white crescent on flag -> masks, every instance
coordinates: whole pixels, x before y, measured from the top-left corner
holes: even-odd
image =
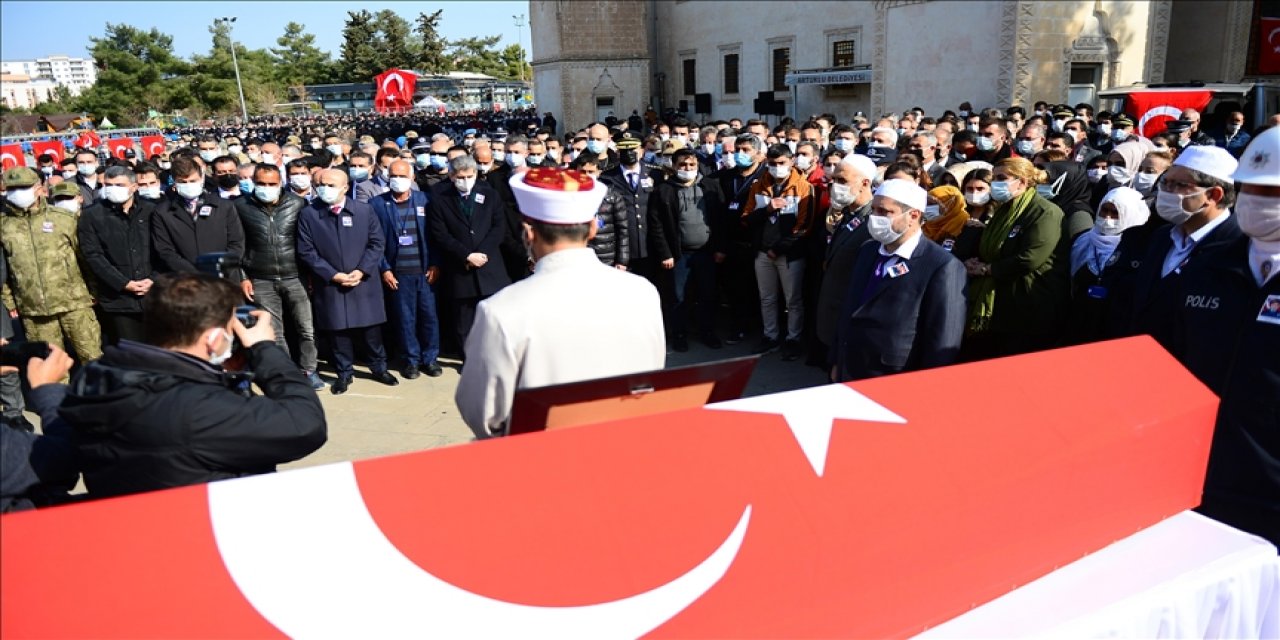
[[[158,141],[154,141],[147,147],[147,156],[149,157],[156,154],[163,154],[165,146],[163,142]]]
[[[0,154],[0,167],[7,169],[12,167],[19,166],[16,156],[10,153]]]
[[[581,606],[545,607],[507,602],[472,593],[436,577],[407,558],[387,538],[369,512],[361,494],[351,462],[275,474],[268,483],[249,478],[212,483],[208,488],[210,514],[215,540],[227,570],[242,594],[262,616],[290,637],[384,637],[569,638],[638,637],[669,621],[717,584],[736,559],[748,527],[752,507],[747,505],[734,529],[712,554],[684,575],[649,591],[611,602]]]
[[[398,101],[404,88],[404,80],[398,72],[388,75],[382,82],[382,89],[388,101]],[[398,90],[394,93],[387,89],[387,85],[393,80],[398,84]]]
[[[1160,116],[1167,116],[1173,119],[1178,119],[1182,113],[1182,109],[1168,105],[1159,105],[1152,108],[1142,115],[1138,122],[1137,129],[1140,135],[1144,137],[1150,137],[1145,128],[1147,123],[1153,119]]]

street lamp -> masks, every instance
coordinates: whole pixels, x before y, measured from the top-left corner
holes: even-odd
[[[228,28],[228,36],[230,43],[231,52],[233,57],[233,63],[242,114],[242,123],[246,125],[248,120],[247,110],[236,52],[235,48],[234,39],[231,35],[231,24],[236,21],[236,17],[222,17],[215,20],[227,24]]]
[[[519,63],[520,77],[522,84],[525,80],[523,72],[524,63],[522,30],[525,24],[526,15],[522,14],[517,15],[513,16],[518,32],[518,46],[521,56]]]

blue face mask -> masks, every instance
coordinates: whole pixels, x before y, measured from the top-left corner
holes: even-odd
[[[586,144],[586,149],[590,152],[597,155],[603,152],[605,148],[605,144],[600,141],[589,139]]]
[[[734,154],[735,165],[740,168],[746,168],[753,165],[753,156],[747,152],[739,151]]]
[[[1008,181],[995,181],[991,183],[991,200],[1002,203],[1012,199]]]
[[[357,182],[367,180],[369,177],[369,169],[364,167],[351,167],[349,170],[349,174],[352,180]]]
[[[441,155],[431,155],[430,158],[430,163],[433,168],[438,169],[444,169],[447,164],[447,156]]]
[[[419,154],[415,156],[415,162],[418,168],[424,168],[428,166],[431,162],[431,156],[428,154]]]
[[[245,194],[252,193],[254,189],[254,182],[250,179],[241,179],[239,182],[239,188],[241,193]]]

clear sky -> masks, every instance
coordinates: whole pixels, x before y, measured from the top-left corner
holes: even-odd
[[[234,37],[250,49],[273,47],[289,21],[299,22],[316,37],[316,44],[336,59],[348,10],[366,9],[373,13],[386,8],[395,11],[412,24],[418,13],[443,9],[440,33],[447,39],[480,36],[502,35],[502,47],[518,42],[514,16],[525,15],[522,40],[526,52],[530,47],[527,0],[426,2],[250,1],[205,2],[201,1],[158,2],[67,1],[43,2],[0,0],[0,60],[32,59],[55,54],[86,57],[90,37],[103,37],[106,23],[124,23],[146,29],[154,27],[174,37],[175,52],[185,59],[194,53],[208,53],[212,39],[207,30],[216,17],[235,16]]]

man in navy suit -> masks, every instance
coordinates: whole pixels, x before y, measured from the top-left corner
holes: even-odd
[[[408,161],[396,160],[389,167],[388,192],[374,198],[370,202],[381,224],[385,240],[381,272],[382,282],[389,292],[404,350],[405,364],[400,376],[411,380],[419,376],[419,366],[431,377],[439,377],[443,371],[436,361],[440,350],[440,332],[433,286],[438,274],[436,251],[432,251],[427,219],[428,195],[413,189],[413,170]]]
[[[927,203],[927,193],[911,180],[888,180],[876,190],[866,225],[873,241],[863,244],[855,262],[840,319],[836,343],[833,347],[833,379],[840,382],[952,364],[957,358],[966,321],[966,272],[962,263],[921,233],[922,213]]]
[[[387,369],[387,359],[381,336],[381,327],[386,321],[382,290],[377,274],[383,259],[384,237],[381,226],[372,208],[349,198],[349,184],[346,173],[329,168],[317,175],[317,198],[299,217],[297,230],[298,258],[311,271],[316,328],[330,335],[338,378],[329,389],[336,395],[345,393],[352,381],[356,339],[366,347],[374,380],[390,386],[399,382]]]
[[[451,296],[459,347],[465,345],[479,303],[511,283],[500,249],[506,230],[506,214],[504,205],[496,190],[486,182],[477,180],[477,164],[471,156],[463,155],[449,160],[449,179],[431,187],[429,211],[429,234],[440,251],[439,261]]]

